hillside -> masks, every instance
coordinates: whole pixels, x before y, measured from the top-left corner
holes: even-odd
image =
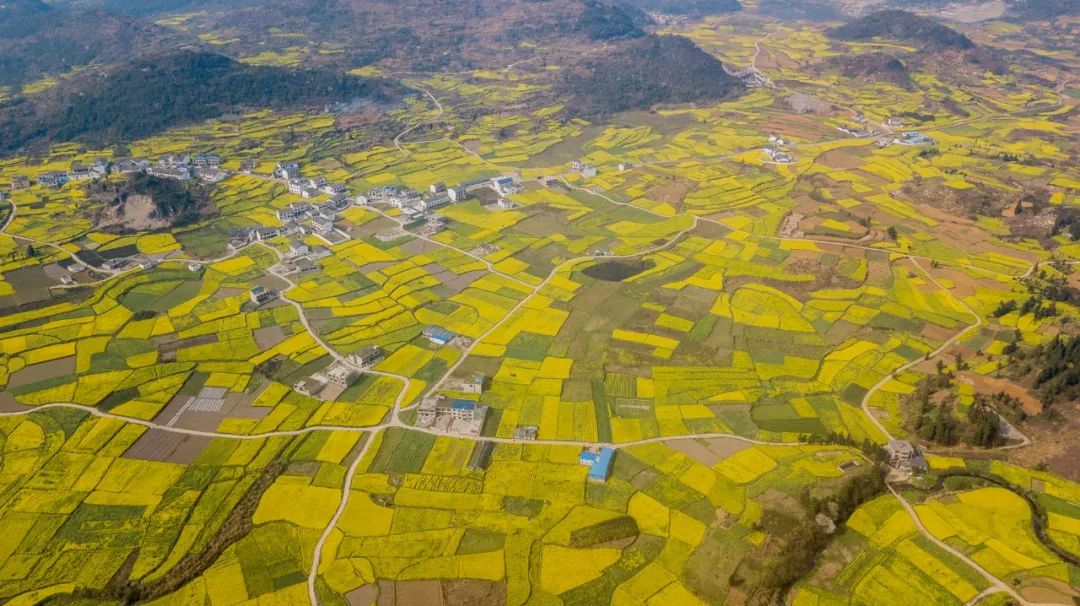
[[[634,7],[649,13],[654,13],[694,17],[735,12],[741,11],[742,7],[738,0],[622,0],[622,4]]]
[[[386,102],[399,97],[402,89],[386,81],[347,76],[323,69],[296,70],[249,66],[220,55],[209,53],[180,52],[137,61],[104,74],[76,79],[47,95],[16,99],[0,106],[0,146],[8,151],[38,142],[80,140],[99,144],[142,137],[185,123],[216,117],[248,108],[286,109],[359,99]]]
[[[903,61],[889,54],[878,52],[862,54],[838,56],[824,63],[829,66],[838,68],[841,74],[845,77],[853,79],[889,82],[902,88],[910,88],[912,83],[908,70]]]
[[[257,55],[278,46],[284,37],[294,41],[291,53],[298,64],[354,67],[376,63],[395,69],[414,71],[459,71],[463,69],[497,67],[552,50],[572,52],[609,40],[633,38],[643,35],[629,9],[623,9],[613,3],[592,0],[273,0],[258,5],[226,10],[215,4],[185,20],[185,28],[196,34],[222,40],[214,49],[234,57]],[[332,47],[335,52],[319,52]]]
[[[38,0],[17,0],[0,4],[0,86],[18,85],[37,80],[45,76],[62,74],[75,68],[92,64],[108,64],[145,54],[178,47],[190,41],[187,37],[176,32],[130,17],[97,10],[74,12],[56,10]]]
[[[742,88],[740,80],[726,73],[719,61],[699,48],[689,39],[679,36],[649,36],[625,43],[602,54],[590,57],[570,69],[562,76],[557,89],[568,98],[567,106],[571,112],[581,115],[602,115],[636,109],[646,109],[659,104],[679,104],[717,101],[736,96]]]
[[[49,4],[61,8],[68,8],[76,10],[106,10],[111,12],[141,17],[147,17],[176,12],[190,12],[212,8],[234,8],[259,4],[263,0],[52,0]]]
[[[901,10],[885,10],[868,15],[837,27],[826,30],[827,36],[840,40],[862,41],[877,38],[891,39],[919,46],[925,49],[936,50],[951,49],[966,50],[975,47],[974,43],[966,36],[933,20]]]

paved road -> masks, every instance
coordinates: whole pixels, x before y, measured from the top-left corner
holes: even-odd
[[[1004,592],[1010,595],[1014,600],[1026,606],[1039,606],[1039,604],[1030,602],[1021,596],[1012,586],[993,575],[976,562],[946,543],[938,539],[925,528],[914,508],[890,485],[888,489],[907,512],[920,532],[939,547],[963,562],[982,576],[990,583],[993,590],[991,593]]]

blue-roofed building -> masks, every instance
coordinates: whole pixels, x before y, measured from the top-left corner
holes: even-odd
[[[433,326],[429,326],[423,330],[423,336],[433,343],[441,346],[447,344],[456,337],[456,334],[443,328]]]
[[[491,179],[491,183],[496,192],[502,195],[506,195],[517,192],[516,191],[514,180],[510,177],[503,176]]]
[[[614,450],[611,448],[601,448],[597,461],[590,466],[589,479],[595,481],[606,481],[610,475],[612,460],[613,462]]]
[[[603,482],[609,478],[614,454],[614,449],[605,446],[604,448],[596,449],[591,448],[583,449],[579,457],[579,463],[590,468],[588,475],[588,480]]]
[[[476,402],[468,400],[458,399],[451,400],[450,413],[454,419],[460,420],[468,422],[473,420],[475,416],[477,408]]]

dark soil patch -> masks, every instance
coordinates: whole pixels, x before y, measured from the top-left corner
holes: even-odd
[[[582,270],[583,274],[595,279],[612,282],[620,282],[653,268],[656,264],[651,260],[613,260],[598,263]]]

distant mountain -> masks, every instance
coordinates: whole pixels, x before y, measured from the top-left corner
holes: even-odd
[[[39,0],[5,0],[0,2],[0,31],[8,31],[11,20],[33,15],[44,13],[53,10],[51,6]]]
[[[719,61],[699,48],[689,39],[679,36],[649,36],[623,43],[603,53],[588,57],[565,71],[556,87],[557,92],[568,99],[568,110],[579,115],[603,115],[623,111],[649,108],[655,105],[713,102],[737,96],[743,88],[740,80],[728,74]]]
[[[622,0],[623,5],[630,6],[651,13],[697,17],[709,15],[737,12],[741,10],[742,6],[738,0]]]
[[[175,126],[254,108],[290,109],[363,99],[379,102],[389,102],[400,98],[404,91],[398,85],[385,80],[354,77],[323,69],[296,70],[245,65],[218,54],[200,52],[180,52],[139,60],[101,75],[95,74],[65,82],[54,90],[30,97],[17,98],[0,105],[0,150],[12,150],[37,143],[78,140],[98,145],[146,137]]]
[[[827,30],[826,34],[834,39],[859,41],[880,38],[892,39],[916,45],[929,50],[955,49],[966,50],[975,47],[974,43],[964,35],[931,19],[900,10],[886,10],[870,14],[840,26]]]
[[[1062,16],[1080,16],[1080,0],[1006,0],[1007,16],[1021,20],[1047,20]]]
[[[622,8],[612,0],[262,0],[253,6],[251,0],[230,0],[207,2],[200,7],[201,0],[175,0],[186,3],[184,29],[194,35],[208,35],[228,41],[214,46],[215,51],[235,57],[255,55],[280,47],[285,36],[295,36],[299,61],[306,65],[360,66],[377,63],[396,70],[431,71],[495,67],[533,56],[541,49],[573,53],[604,41],[634,38],[644,35],[638,24],[644,22],[632,7]],[[319,52],[322,44],[340,49],[333,53]],[[76,0],[82,4],[98,0]]]
[[[188,12],[212,8],[216,9],[233,8],[244,6],[253,6],[265,2],[265,0],[50,0],[50,4],[59,8],[78,10],[100,10],[140,17],[147,17],[169,13]]]
[[[843,19],[843,13],[838,4],[830,0],[759,0],[756,10],[758,14],[781,20],[796,20],[833,21]]]
[[[135,56],[181,46],[190,42],[188,38],[176,32],[131,17],[99,11],[77,12],[57,10],[37,0],[8,0],[0,3],[0,86],[20,85],[46,76],[62,74],[75,68],[93,64],[108,64],[129,59]]]

